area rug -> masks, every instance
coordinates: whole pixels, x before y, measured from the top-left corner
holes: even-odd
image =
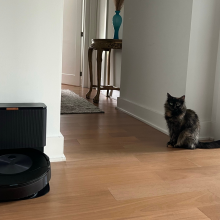
[[[104,111],[103,111],[96,106],[89,102],[85,99],[81,97],[73,92],[69,90],[62,90],[61,93],[61,114],[76,114],[95,113],[104,113]]]

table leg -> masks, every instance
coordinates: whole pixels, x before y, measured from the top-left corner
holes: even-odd
[[[98,49],[97,52],[97,93],[93,100],[94,103],[99,103],[100,88],[101,78],[101,72],[102,58],[102,54],[103,50],[102,49]]]
[[[88,51],[88,55],[89,67],[90,83],[90,89],[88,93],[86,94],[86,98],[89,99],[90,99],[91,92],[92,92],[93,83],[93,79],[92,64],[92,58],[93,48],[90,47]]]
[[[111,53],[111,49],[109,49],[108,58],[108,74],[107,78],[108,76],[107,83],[109,86],[110,84],[110,59]],[[109,97],[109,90],[107,90],[107,92],[106,96]]]

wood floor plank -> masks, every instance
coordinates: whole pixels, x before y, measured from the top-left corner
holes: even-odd
[[[129,137],[113,137],[102,139],[77,139],[80,144],[113,144],[117,143],[121,144],[122,142],[122,144],[131,143],[136,143],[140,141],[135,137],[133,136]]]
[[[66,145],[65,146],[64,151],[67,155],[73,153],[90,153],[91,155],[91,152],[97,153],[106,152],[113,152],[117,150],[123,151],[126,152],[124,149],[122,144],[113,144],[115,145],[109,144],[92,144],[94,145],[88,144],[81,145],[79,144],[73,144],[69,143]],[[66,140],[65,143],[66,144]]]
[[[65,141],[67,140],[82,139],[103,139],[112,137],[112,135],[110,134],[104,134],[106,133],[102,134],[104,133],[100,134],[102,133],[91,134],[87,134],[81,133],[83,134],[76,134],[68,135],[64,135],[65,139]]]
[[[184,210],[169,212],[160,213],[160,212],[153,214],[155,215],[149,216],[145,216],[126,219],[127,220],[207,220],[211,219],[209,218],[198,209],[197,208],[193,208],[195,209]]]
[[[99,126],[96,128],[94,128],[90,126],[87,127],[89,128],[79,127],[62,128],[62,134],[65,135],[70,135],[74,134],[72,135],[83,134],[106,134],[106,133],[108,134],[122,132],[126,131],[122,128],[100,128]]]
[[[220,164],[219,156],[218,155],[216,156],[203,156],[203,157],[188,159],[192,162],[198,165],[203,167],[208,166],[219,166]]]
[[[165,181],[171,181],[185,179],[192,179],[192,180],[196,178],[214,177],[217,175],[219,175],[220,166],[211,166],[207,167],[202,167],[188,168],[179,170],[179,169],[166,170],[166,172],[162,171],[156,171],[157,174]]]
[[[124,157],[117,156],[117,155],[110,157],[98,158],[83,160],[71,160],[71,154],[67,154],[66,156],[69,164],[73,165],[77,167],[81,167],[100,166],[104,166],[108,165],[113,166],[117,166],[121,164],[140,164],[140,161],[133,155],[129,155],[129,154]],[[69,161],[68,159],[69,157]]]
[[[185,155],[181,155],[178,157],[176,157],[176,155],[171,153],[169,154],[163,153],[147,154],[143,153],[141,154],[135,154],[135,157],[139,160],[146,165],[146,169],[153,169],[157,170],[161,169],[183,169],[187,168],[198,167],[198,165],[186,158]]]
[[[114,150],[108,151],[110,150],[94,151],[90,150],[88,151],[76,152],[72,153],[68,153],[66,156],[67,160],[70,161],[76,161],[83,160],[83,161],[87,160],[102,159],[103,157],[103,161],[105,164],[105,158],[107,163],[112,160],[114,163],[115,158],[121,158],[121,160],[125,159],[126,161],[126,158],[131,159],[129,158],[134,157],[134,161],[136,158],[132,155],[130,155],[125,152],[120,152],[116,150]]]
[[[204,213],[209,219],[214,220],[219,220],[220,218],[220,206],[218,203],[217,205],[213,205],[209,206],[199,207],[200,211]]]
[[[220,174],[218,174],[218,176],[214,178],[212,177],[208,177],[189,179],[184,179],[172,181],[162,182],[157,182],[153,184],[148,184],[140,183],[136,182],[132,184],[126,184],[122,186],[113,186],[109,188],[110,191],[116,200],[126,200],[140,198],[157,196],[173,194],[188,192],[190,192],[198,190],[209,190],[209,191],[220,188]],[[214,190],[213,193],[214,195]]]

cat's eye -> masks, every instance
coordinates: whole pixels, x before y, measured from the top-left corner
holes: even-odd
[[[172,102],[169,103],[172,107],[173,103]]]
[[[180,103],[175,104],[179,107],[180,105]]]

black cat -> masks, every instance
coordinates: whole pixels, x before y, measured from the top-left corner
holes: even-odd
[[[170,145],[173,147],[193,149],[198,148],[207,149],[216,148],[220,148],[220,141],[208,142],[199,142],[198,140],[199,136],[200,126],[198,115],[192,110],[186,108],[185,103],[185,96],[183,96],[179,98],[173,97],[168,93],[167,94],[167,99],[164,105],[165,111],[165,117],[167,124],[169,130],[170,140],[167,144],[167,146]]]

